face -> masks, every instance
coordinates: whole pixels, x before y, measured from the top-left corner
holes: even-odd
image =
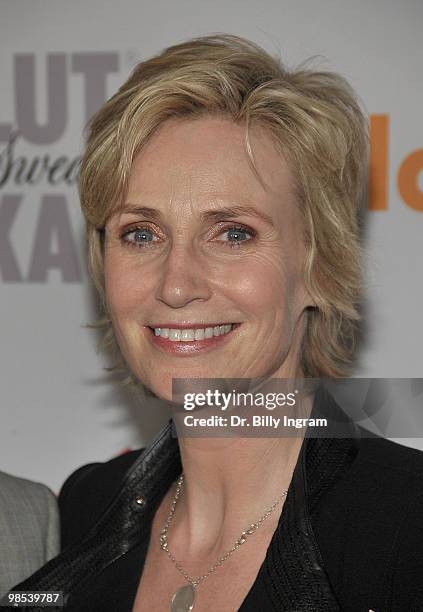
[[[126,205],[111,216],[106,226],[105,259],[106,299],[116,338],[126,361],[135,376],[159,397],[171,399],[172,378],[301,377],[299,367],[300,347],[305,319],[304,309],[311,304],[302,280],[304,253],[300,215],[296,204],[293,179],[287,165],[265,128],[252,127],[250,137],[261,182],[250,166],[244,144],[244,128],[224,118],[207,117],[183,120],[172,119],[163,124],[133,162]]]

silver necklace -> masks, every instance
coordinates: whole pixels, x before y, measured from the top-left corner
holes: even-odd
[[[184,479],[184,474],[182,473],[178,481],[170,511],[164,526],[160,533],[159,541],[161,549],[165,551],[170,560],[175,564],[175,566],[189,583],[180,587],[175,591],[171,598],[170,607],[171,612],[190,612],[194,608],[196,589],[200,583],[207,578],[219,567],[243,544],[247,541],[248,536],[252,535],[270,515],[286,495],[288,490],[286,489],[257,521],[244,530],[231,548],[210,567],[206,573],[195,578],[191,577],[182,567],[169,549],[167,538],[170,524],[173,518]]]

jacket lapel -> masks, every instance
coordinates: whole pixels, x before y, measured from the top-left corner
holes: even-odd
[[[260,572],[266,592],[275,610],[310,612],[337,612],[341,609],[330,583],[313,529],[311,518],[314,509],[323,495],[350,466],[357,454],[359,437],[358,430],[323,387],[319,387],[316,394],[311,417],[325,416],[329,423],[336,421],[337,433],[343,438],[308,438],[304,440],[281,516],[266,557]],[[254,599],[254,592],[250,592],[251,598]],[[247,597],[245,604],[249,603]]]

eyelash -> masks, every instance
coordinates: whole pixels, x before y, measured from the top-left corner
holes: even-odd
[[[246,226],[239,224],[221,229],[220,234],[231,232],[244,232],[250,235],[250,239],[235,241],[220,241],[227,247],[232,249],[235,248],[239,248],[243,242],[248,243],[252,241],[256,236],[256,232],[252,229]],[[148,247],[147,243],[134,242],[126,239],[126,236],[138,231],[140,232],[147,231],[154,235],[154,231],[147,225],[141,225],[132,228],[124,232],[120,237],[122,243],[126,246],[137,248],[146,248]]]

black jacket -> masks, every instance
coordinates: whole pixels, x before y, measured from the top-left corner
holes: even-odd
[[[313,414],[337,415],[344,423],[345,438],[305,438],[279,522],[258,575],[241,607],[240,612],[290,611],[295,612],[423,612],[423,453],[377,437],[363,437],[364,432],[347,419],[328,392],[320,388],[315,396]],[[179,448],[170,422],[148,449],[129,453],[107,462],[83,466],[66,481],[59,498],[62,517],[62,553],[14,590],[63,590],[67,610],[74,612],[131,612],[148,545],[151,524],[155,511],[171,484],[181,473]],[[136,503],[139,496],[145,500],[145,504]]]

